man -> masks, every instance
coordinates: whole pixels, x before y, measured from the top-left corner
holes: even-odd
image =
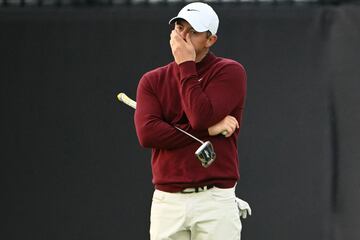
[[[250,212],[248,205],[235,197],[235,185],[239,178],[238,165],[237,142],[246,93],[246,74],[243,66],[233,60],[217,57],[208,50],[217,42],[218,16],[208,4],[198,2],[189,4],[182,9],[177,16],[171,19],[169,23],[175,25],[170,35],[170,46],[175,61],[144,74],[138,85],[137,96],[137,108],[135,114],[135,124],[139,142],[143,147],[152,148],[152,171],[155,190],[152,201],[150,235],[152,240],[163,240],[167,239],[180,240],[236,240],[240,239],[241,225],[238,207],[242,204]],[[177,126],[201,139],[210,140],[214,146],[217,156],[216,160],[208,167],[204,168],[194,154],[199,144],[172,126]]]

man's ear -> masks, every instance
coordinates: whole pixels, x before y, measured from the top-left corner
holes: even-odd
[[[209,48],[215,44],[217,40],[217,36],[215,35],[211,35],[207,40],[206,47],[207,47]]]

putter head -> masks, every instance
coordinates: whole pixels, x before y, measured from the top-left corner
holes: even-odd
[[[215,154],[213,146],[210,141],[207,141],[201,145],[196,151],[195,153],[196,157],[200,160],[203,167],[207,167],[214,161],[216,157],[216,152]]]

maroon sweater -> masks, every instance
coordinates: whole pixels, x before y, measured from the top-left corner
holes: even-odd
[[[199,63],[189,61],[178,65],[174,62],[144,74],[139,83],[137,91],[137,108],[135,112],[135,127],[141,147],[152,148],[152,165],[153,183],[157,189],[170,192],[176,192],[188,187],[196,187],[210,184],[222,188],[232,187],[239,178],[237,144],[238,129],[229,139],[221,135],[209,137],[208,128],[217,123],[228,115],[235,116],[240,125],[243,111],[246,92],[246,73],[241,64],[232,60],[218,57],[209,52],[206,57]],[[173,125],[178,126],[204,141],[208,140],[212,142],[217,156],[215,161],[207,168],[202,167],[201,163],[196,157],[194,153],[201,144],[175,129]]]

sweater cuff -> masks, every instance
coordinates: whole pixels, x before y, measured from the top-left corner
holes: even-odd
[[[183,80],[188,78],[192,76],[197,76],[196,63],[193,61],[188,61],[184,62],[179,65],[180,75],[180,81],[182,82]]]
[[[202,129],[204,130],[199,130],[198,129],[197,134],[199,137],[200,138],[204,139],[205,138],[209,138],[210,135],[209,134],[208,129]]]

